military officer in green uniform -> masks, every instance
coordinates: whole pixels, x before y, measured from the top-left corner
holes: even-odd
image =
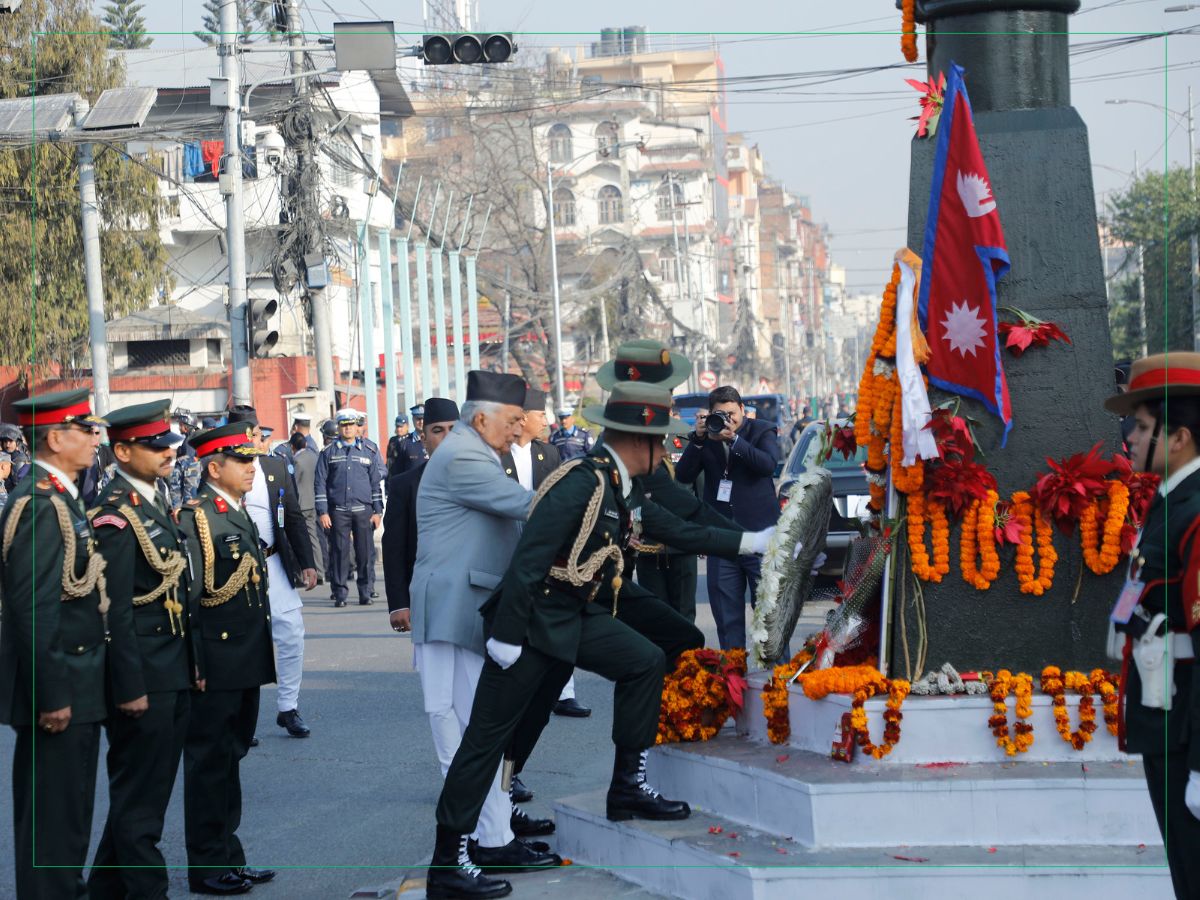
[[[1111,615],[1115,628],[1124,634],[1121,718],[1118,733],[1124,751],[1140,753],[1151,800],[1163,838],[1175,894],[1180,900],[1200,897],[1200,710],[1200,560],[1200,353],[1174,351],[1133,362],[1126,392],[1109,398],[1105,406],[1122,415],[1133,415],[1135,424],[1128,440],[1133,467],[1163,476],[1130,559],[1128,579]]]
[[[637,547],[636,570],[638,583],[656,595],[689,622],[694,623],[697,580],[697,555],[666,543],[646,542]],[[596,375],[597,383],[608,392],[620,381],[631,381],[658,386],[670,390],[683,383],[689,376],[693,367],[687,357],[670,349],[660,342],[648,339],[638,339],[623,343],[617,349],[615,358],[601,366]],[[653,472],[641,479],[647,497],[685,521],[722,529],[741,530],[739,526],[702,501],[694,490],[676,481],[670,459],[666,457]]]
[[[180,525],[187,537],[195,567],[199,607],[192,625],[198,629],[198,674],[206,686],[194,695],[184,752],[185,820],[189,886],[194,893],[239,894],[275,877],[274,871],[247,868],[244,850],[236,832],[241,819],[240,761],[248,751],[258,717],[260,686],[275,681],[265,558],[255,525],[243,507],[243,496],[252,489],[254,474],[253,458],[260,453],[245,423],[232,423],[199,433],[190,438],[202,466],[202,483],[196,498],[181,509]]]
[[[109,606],[102,557],[92,553],[94,537],[75,484],[78,474],[93,464],[104,420],[91,414],[87,389],[34,395],[13,405],[34,458],[30,474],[14,486],[0,520],[3,599],[3,617],[0,629],[0,720],[16,731],[13,765],[16,895],[21,900],[57,900],[88,895],[82,876],[90,837],[101,724],[105,717],[106,618]]]
[[[645,783],[642,752],[655,743],[666,660],[664,650],[640,631],[655,631],[654,624],[676,614],[647,592],[640,594],[625,581],[624,549],[646,527],[656,530],[671,521],[685,541],[703,532],[712,550],[734,556],[746,541],[741,532],[725,532],[689,526],[651,504],[642,507],[637,479],[655,469],[664,455],[663,436],[687,429],[670,418],[670,393],[654,385],[617,383],[603,412],[589,414],[589,420],[606,428],[604,441],[578,463],[565,466],[543,486],[499,591],[483,606],[490,638],[470,722],[448,773],[438,806],[436,845],[428,882],[428,897],[499,897],[512,890],[508,882],[488,878],[470,862],[467,844],[498,763],[527,711],[539,707],[548,711],[574,665],[615,681],[613,736],[616,752],[607,810],[609,818],[681,819],[691,814],[687,804],[663,798]],[[622,610],[644,598],[650,618],[636,629],[622,620]]]
[[[108,414],[108,434],[116,461],[116,473],[89,512],[99,553],[105,559],[107,586],[110,599],[108,665],[109,700],[107,765],[110,795],[109,812],[88,880],[90,900],[167,897],[168,878],[159,843],[187,732],[191,689],[195,683],[195,658],[192,645],[188,550],[186,540],[172,518],[168,483],[183,436],[170,430],[170,401],[164,400],[117,409]]]

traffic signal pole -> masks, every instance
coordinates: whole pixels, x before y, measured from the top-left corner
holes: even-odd
[[[225,198],[226,226],[225,232],[228,263],[229,306],[228,311],[232,356],[231,405],[252,405],[252,394],[248,344],[247,297],[240,141],[240,79],[237,46],[239,31],[237,16],[238,0],[222,0],[220,8],[220,23],[221,39],[218,50],[221,61],[221,73],[228,95],[224,112],[225,164],[220,189]]]

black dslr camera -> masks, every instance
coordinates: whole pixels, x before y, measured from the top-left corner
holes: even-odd
[[[708,414],[706,421],[706,429],[709,434],[716,435],[721,433],[729,426],[731,421],[730,416],[727,412],[721,411],[713,411]]]

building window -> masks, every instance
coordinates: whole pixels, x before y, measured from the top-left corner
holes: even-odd
[[[619,139],[619,126],[614,122],[602,122],[596,129],[597,146],[599,155],[606,158],[619,158],[620,154]]]
[[[127,341],[128,368],[185,367],[190,366],[190,342],[185,339],[179,340]]]
[[[554,224],[558,227],[574,226],[576,221],[576,205],[573,193],[565,188],[556,188],[553,195],[554,211]]]
[[[361,184],[362,174],[361,160],[353,143],[343,133],[337,135],[332,142],[332,147],[327,151],[331,157],[332,179],[336,187],[347,188],[356,188]]]
[[[449,121],[443,117],[430,117],[425,119],[425,137],[426,141],[432,143],[449,137],[451,133]]]
[[[656,210],[658,219],[670,221],[674,212],[677,216],[683,209],[683,191],[679,184],[671,182],[664,182],[658,189],[656,195]]]
[[[369,165],[364,164],[364,168],[375,169],[375,141],[373,136],[363,134],[361,140],[362,158],[359,159],[360,163],[365,159]],[[362,177],[362,188],[364,192],[370,193],[374,176],[369,172],[365,172]]]
[[[573,145],[571,129],[567,125],[559,123],[552,126],[548,132],[549,151],[551,162],[560,163],[570,162],[573,158]]]
[[[658,256],[659,272],[661,280],[665,283],[674,283],[678,281],[678,275],[675,255],[671,252],[664,249],[659,251]]]
[[[219,367],[223,365],[223,360],[221,343],[221,339],[206,339],[207,359],[207,365],[211,367]]]
[[[621,193],[617,187],[607,184],[598,191],[599,215],[599,223],[604,224],[614,224],[623,222],[623,201]]]

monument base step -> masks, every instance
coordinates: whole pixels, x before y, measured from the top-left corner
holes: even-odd
[[[812,849],[697,809],[688,820],[673,822],[609,822],[605,815],[605,791],[568,797],[555,803],[558,852],[579,864],[604,867],[619,877],[653,891],[688,900],[793,900],[799,896],[836,897],[840,900],[927,900],[931,897],[970,897],[974,900],[1010,900],[1014,897],[1054,900],[1100,900],[1130,896],[1145,900],[1168,900],[1174,895],[1161,847],[1104,846],[902,846]],[[860,821],[872,813],[861,806],[847,813]],[[914,817],[909,830],[919,836],[923,824]]]
[[[658,746],[648,756],[648,780],[666,796],[684,800],[711,813],[793,840],[806,847],[884,846],[908,835],[934,845],[1147,845],[1162,844],[1140,762],[1037,763],[1018,760],[990,763],[893,766],[875,765],[853,766],[788,746],[767,746],[725,730],[714,741]]]

